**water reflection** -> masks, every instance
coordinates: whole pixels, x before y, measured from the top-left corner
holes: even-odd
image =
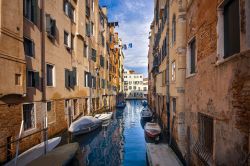
[[[110,123],[105,125],[94,131],[88,134],[75,137],[70,141],[74,142],[77,141],[80,145],[81,149],[84,154],[83,162],[89,166],[110,166],[129,165],[127,166],[135,165],[137,166],[142,165],[146,165],[146,151],[145,144],[144,131],[141,124],[140,112],[142,108],[141,101],[130,100],[132,101],[127,101],[127,106],[123,109],[117,109],[114,113]]]

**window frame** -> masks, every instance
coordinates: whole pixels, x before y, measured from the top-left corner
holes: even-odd
[[[35,44],[33,40],[25,36],[22,38],[24,38],[23,43],[24,49],[24,53],[26,57],[35,58]],[[31,44],[31,48],[29,48],[29,54],[26,53],[26,46],[29,46],[25,44]],[[30,43],[25,43],[28,42]]]
[[[197,71],[197,49],[198,51],[197,47],[197,43],[196,36],[193,36],[188,42],[187,47],[187,51],[186,55],[187,53],[186,64],[187,68],[186,73],[186,78],[192,77],[192,76],[196,75]],[[191,73],[191,49],[190,45],[194,40],[195,42],[195,52],[194,50],[195,54],[195,72],[193,73]]]
[[[36,114],[36,104],[32,102],[28,103],[23,103],[22,106],[21,110],[22,108],[22,113],[23,127],[23,132],[29,132],[35,130],[37,127],[36,121],[37,123]],[[34,116],[34,126],[30,128],[26,129],[25,130],[24,123],[25,123],[24,120],[24,105],[30,105],[28,104],[33,104]]]
[[[55,77],[56,79],[55,74],[55,65],[48,63],[46,63],[46,86],[49,87],[55,87],[56,85],[56,80]],[[48,65],[53,67],[52,70],[52,85],[48,85]]]
[[[233,57],[239,53],[240,53],[241,49],[241,33],[240,28],[241,24],[240,15],[240,3],[239,6],[239,45],[239,52],[237,53],[235,53],[226,57],[225,52],[225,31],[224,10],[225,6],[229,3],[230,3],[230,0],[224,0],[218,5],[217,12],[217,16],[218,20],[217,25],[217,35],[218,33],[217,42],[217,58],[218,58],[216,63],[217,65],[224,62],[225,61],[232,58]]]

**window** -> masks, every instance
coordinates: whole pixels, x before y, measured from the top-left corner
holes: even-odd
[[[47,107],[47,112],[51,112],[52,110],[52,102],[50,101],[46,103]]]
[[[102,79],[102,88],[105,89],[105,81],[106,80]]]
[[[240,26],[239,7],[239,0],[230,0],[224,7],[224,58],[226,58],[232,56],[232,55],[240,52]]]
[[[37,20],[38,16],[37,16],[39,8],[38,7],[38,0],[24,0],[24,17],[31,21],[31,22],[36,23],[37,23]]]
[[[86,23],[86,36],[90,37],[91,33],[91,27],[89,23]]]
[[[132,90],[132,86],[129,86],[129,90]]]
[[[34,104],[32,103],[28,104],[23,104],[23,118],[24,124],[23,128],[24,126],[24,131],[34,128],[35,128],[35,115]]]
[[[172,101],[172,111],[175,112],[176,112],[176,98],[173,98]]]
[[[49,64],[47,64],[47,86],[54,86],[54,66]]]
[[[95,27],[93,21],[91,24],[91,35],[95,36]]]
[[[48,37],[52,39],[56,38],[56,21],[54,19],[53,20],[49,14],[46,14],[46,30]]]
[[[15,74],[15,85],[19,85],[20,87],[21,83],[21,74]]]
[[[88,45],[84,44],[84,57],[88,57]]]
[[[75,21],[75,10],[73,6],[66,0],[64,0],[63,7],[64,13],[73,21]]]
[[[70,41],[69,37],[69,33],[65,31],[64,32],[64,42],[65,46],[70,47],[70,42],[69,39]]]
[[[72,71],[68,70],[70,69],[65,69],[65,87],[68,88],[74,88],[77,84],[77,70],[74,66]]]
[[[133,89],[136,90],[136,86],[133,86]]]
[[[78,115],[78,99],[73,99],[73,112],[74,116]]]
[[[177,16],[173,15],[172,24],[172,44],[174,44],[176,40],[176,17]]]
[[[147,91],[147,87],[143,87],[143,90],[146,91]]]
[[[105,68],[104,67],[104,63],[105,61],[103,56],[101,54],[100,59],[100,63],[101,67]]]
[[[28,71],[27,74],[27,86],[30,87],[38,87],[39,85],[39,72],[32,71]]]
[[[95,62],[96,62],[96,50],[92,48],[92,55],[91,59]]]
[[[84,76],[85,80],[84,83],[85,87],[92,87],[92,77],[90,73],[88,72],[86,72],[84,73],[85,77]]]
[[[175,61],[172,62],[172,66],[171,79],[173,81],[175,81],[176,77],[176,65]]]
[[[33,41],[29,39],[24,37],[24,51],[26,56],[33,57],[35,56],[35,45]]]
[[[187,54],[188,52],[187,61],[187,73],[188,75],[193,74],[196,72],[196,40],[195,38],[191,40],[188,45],[188,49]]]
[[[213,151],[213,118],[210,117],[201,113],[198,113],[198,144],[197,142],[194,148],[195,152],[200,156],[198,157],[204,158],[204,156],[210,157],[212,155]],[[200,149],[203,149],[201,152]]]

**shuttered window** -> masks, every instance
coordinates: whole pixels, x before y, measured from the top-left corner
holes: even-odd
[[[224,52],[224,58],[226,58],[232,56],[232,55],[240,52],[240,28],[239,9],[239,0],[230,0],[224,7]]]
[[[25,55],[31,57],[35,57],[35,45],[33,41],[29,39],[24,37],[24,49]]]
[[[30,87],[37,87],[38,89],[39,85],[39,72],[32,71],[28,71],[27,74],[27,86]]]
[[[96,88],[96,77],[92,76],[92,87],[95,88]]]
[[[52,19],[50,15],[48,14],[46,14],[46,30],[48,37],[52,39],[56,38],[56,20]]]
[[[38,0],[25,0],[23,1],[24,3],[24,17],[31,21],[32,22],[36,24],[38,21],[38,10],[39,12],[38,4]]]

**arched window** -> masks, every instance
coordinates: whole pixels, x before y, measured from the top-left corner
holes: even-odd
[[[175,43],[176,39],[176,17],[174,13],[172,20],[172,44]]]

